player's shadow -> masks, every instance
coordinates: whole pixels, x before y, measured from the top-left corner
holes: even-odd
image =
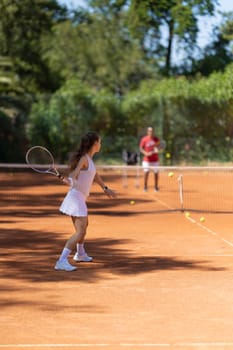
[[[0,279],[23,280],[33,283],[53,282],[64,281],[77,281],[80,283],[94,283],[102,278],[112,278],[116,275],[134,275],[163,270],[179,270],[220,271],[224,271],[225,267],[217,267],[212,265],[209,261],[183,258],[171,257],[140,255],[136,254],[133,249],[134,241],[127,239],[98,239],[86,242],[86,248],[90,255],[94,256],[94,261],[90,263],[77,263],[78,269],[73,272],[55,271],[54,268],[55,263],[66,241],[57,234],[53,232],[41,232],[26,230],[18,230],[6,229],[1,231],[0,238],[2,269]]]
[[[212,266],[210,262],[206,260],[200,260],[183,258],[179,258],[172,256],[166,256],[135,255],[133,248],[134,241],[127,239],[122,240],[104,239],[100,239],[89,242],[89,249],[93,252],[96,257],[96,260],[104,270],[110,271],[112,274],[121,275],[135,275],[148,272],[163,270],[189,270],[212,271],[224,271],[226,267],[220,267]],[[132,243],[132,249],[126,249],[121,246],[125,244],[128,248]]]
[[[58,271],[54,270],[54,265],[66,241],[57,234],[53,232],[41,232],[26,230],[12,230],[8,229],[0,232],[0,246],[2,247],[1,258],[1,267],[0,284],[5,287],[1,289],[4,294],[0,301],[0,307],[6,309],[12,306],[17,305],[25,307],[41,308],[53,310],[57,308],[56,302],[51,299],[35,300],[34,297],[29,297],[42,290],[45,283],[44,288],[57,288],[58,283],[66,284],[74,288],[77,282],[77,289],[80,284],[87,284],[87,289],[92,284],[98,283],[102,280],[112,280],[121,276],[134,276],[163,270],[172,271],[205,271],[218,272],[226,270],[226,267],[214,266],[210,261],[174,257],[152,256],[135,254],[133,247],[134,241],[127,239],[101,239],[101,238],[86,242],[86,246],[88,253],[94,257],[94,261],[90,263],[78,263],[72,262],[72,256],[70,259],[73,264],[77,264],[78,269],[72,272]],[[103,312],[103,310],[99,310],[97,305],[84,305],[80,312],[89,312],[91,309],[94,312]],[[19,296],[24,295],[28,292],[28,298]]]

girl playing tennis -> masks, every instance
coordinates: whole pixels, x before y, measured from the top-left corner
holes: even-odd
[[[87,230],[88,222],[88,215],[86,202],[86,198],[88,197],[93,181],[97,182],[107,195],[111,198],[117,197],[116,196],[115,192],[108,188],[96,171],[94,163],[92,159],[95,153],[99,152],[101,147],[101,139],[96,132],[89,132],[81,139],[80,148],[72,155],[70,162],[70,172],[68,178],[63,181],[69,182],[70,188],[60,207],[60,211],[65,214],[70,216],[75,229],[75,232],[67,241],[58,261],[56,263],[55,270],[73,271],[77,268],[69,263],[68,258],[71,252],[77,247],[77,251],[73,258],[76,262],[83,261],[87,262],[92,261],[92,257],[88,256],[84,248],[84,242]]]

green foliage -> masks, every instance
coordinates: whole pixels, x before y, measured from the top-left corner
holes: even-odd
[[[212,40],[198,58],[192,55],[195,48],[199,17],[205,15],[214,15],[216,0],[195,0],[182,2],[163,0],[158,1],[120,0],[89,0],[87,9],[78,8],[70,13],[55,0],[19,1],[1,0],[0,7],[0,138],[1,159],[5,161],[21,161],[29,144],[41,144],[49,147],[56,156],[58,161],[65,161],[69,152],[78,146],[82,134],[89,130],[97,130],[103,138],[103,147],[99,160],[105,161],[108,156],[120,161],[123,148],[137,152],[139,140],[148,125],[153,125],[158,135],[167,140],[167,152],[171,154],[171,160],[167,158],[168,163],[186,162],[199,162],[211,160],[231,161],[233,153],[233,77],[232,54],[230,50],[232,18],[230,14],[224,16],[224,25],[216,30],[217,36],[213,36]],[[178,42],[180,48],[185,49],[190,58],[185,67],[181,66],[172,68],[171,59],[174,48],[174,39]],[[174,72],[187,72],[181,76]],[[164,78],[164,74],[170,74],[170,78]]]
[[[59,160],[64,158],[64,152],[66,153],[67,149],[74,145],[79,139],[80,135],[83,133],[85,128],[88,128],[88,119],[90,119],[90,115],[91,103],[87,93],[84,89],[71,82],[71,90],[67,92],[66,87],[52,95],[41,95],[36,103],[33,104],[29,120],[28,133],[28,137],[33,140],[33,144],[39,144],[44,145],[51,149],[54,154],[56,155]]]
[[[225,16],[225,21],[222,26],[221,29],[223,36],[226,40],[232,41],[233,39],[233,10],[232,12],[226,13]]]
[[[146,125],[153,125],[160,137],[166,139],[167,143],[166,151],[171,153],[173,163],[182,161],[199,162],[203,159],[229,161],[232,153],[233,119],[233,110],[232,106],[233,94],[232,75],[233,65],[228,67],[224,73],[214,73],[208,78],[201,78],[191,81],[184,77],[165,79],[158,82],[151,81],[143,83],[140,89],[128,94],[122,99],[104,90],[96,91],[85,86],[79,81],[74,79],[67,82],[65,86],[49,99],[43,99],[33,106],[30,120],[29,135],[33,142],[47,145],[63,161],[70,150],[76,147],[82,134],[91,129],[99,132],[103,139],[103,157],[110,154],[119,160],[123,149],[137,150],[139,138],[143,133]]]
[[[172,50],[175,39],[189,51],[193,51],[193,47],[196,43],[198,31],[198,16],[213,15],[215,11],[216,0],[207,0],[187,1],[183,2],[166,0],[161,1],[153,0],[142,1],[140,0],[133,0],[130,2],[129,19],[133,34],[139,38],[148,54],[152,56],[160,57],[160,65],[163,59],[163,69],[161,70],[166,76],[170,75],[172,66],[171,58],[172,56]],[[165,29],[167,33],[166,42],[162,33]]]
[[[210,45],[207,45],[203,52],[203,57],[197,60],[193,61],[191,72],[199,72],[199,74],[206,76],[210,74],[215,71],[223,71],[227,65],[233,61],[233,53],[229,49],[229,40],[221,33],[217,31],[216,38]]]
[[[163,79],[159,82],[147,82],[143,83],[140,89],[135,92],[128,95],[123,102],[123,111],[136,123],[138,130],[142,130],[145,125],[145,121],[149,124],[155,125],[156,129],[160,131],[160,135],[167,140],[167,151],[171,153],[173,162],[180,162],[186,157],[190,161],[200,162],[201,159],[210,160],[218,159],[219,160],[230,161],[232,152],[233,122],[233,112],[232,108],[233,96],[233,65],[229,65],[224,73],[214,73],[208,78],[201,78],[191,81],[184,77],[178,78]]]
[[[50,97],[42,96],[38,99],[38,102],[33,105],[29,120],[28,137],[33,140],[33,144],[40,144],[45,145],[51,149],[60,161],[65,159],[69,151],[76,148],[79,143],[81,136],[89,130],[96,130],[104,138],[109,139],[103,146],[103,155],[107,152],[111,152],[115,148],[114,141],[121,133],[125,132],[124,125],[124,121],[121,117],[120,106],[117,100],[110,93],[103,90],[97,93],[77,80],[74,79],[67,82],[63,88]],[[108,135],[112,135],[111,140]]]
[[[41,0],[37,1],[25,0],[18,1],[2,0],[0,4],[0,55],[9,56],[14,64],[14,72],[20,77],[22,86],[24,86],[25,91],[36,91],[37,89],[48,90],[48,84],[51,89],[54,88],[54,83],[47,66],[41,55],[41,40],[43,36],[51,32],[51,29],[55,21],[62,20],[65,14],[65,9],[58,5],[57,0]]]
[[[86,21],[74,27],[69,20],[54,27],[54,40],[45,40],[44,45],[45,57],[48,61],[51,68],[55,71],[59,71],[64,80],[69,79],[75,75],[80,80],[98,89],[106,89],[117,94],[122,95],[131,88],[136,88],[140,81],[154,74],[148,60],[143,59],[143,53],[137,41],[132,39],[126,25],[124,16],[123,14],[116,18],[90,15]]]
[[[14,69],[13,62],[10,57],[2,56],[0,56],[0,92],[5,93],[15,92],[16,93],[21,93],[22,91],[16,75],[14,72]]]
[[[20,98],[13,93],[8,92],[7,94],[1,94],[0,97],[0,158],[2,162],[11,162],[24,161],[24,153],[26,149],[27,145],[27,141],[25,135],[25,131],[26,119],[29,112],[29,105],[27,97],[24,100]]]

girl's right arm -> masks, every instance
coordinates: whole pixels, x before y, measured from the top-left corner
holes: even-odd
[[[75,170],[72,171],[68,177],[66,175],[62,180],[62,182],[69,186],[71,186],[78,177],[81,170],[87,168],[88,166],[87,160],[85,156],[83,156],[79,161],[75,169]]]
[[[70,175],[70,177],[71,177],[73,181],[77,180],[81,170],[83,169],[87,169],[88,167],[88,161],[86,157],[84,156],[82,156],[79,161],[75,169]]]

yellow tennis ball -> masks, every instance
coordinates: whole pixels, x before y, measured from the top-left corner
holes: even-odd
[[[174,173],[173,172],[169,172],[168,175],[168,177],[173,177],[174,175]]]
[[[130,202],[131,205],[134,205],[135,203],[134,199],[133,201],[132,199]]]
[[[188,212],[186,212],[185,215],[187,218],[190,217],[190,213]]]
[[[166,156],[167,159],[170,159],[171,157],[171,155],[168,151],[165,156]]]
[[[200,222],[204,222],[205,220],[206,219],[202,216],[201,218],[200,216]]]

